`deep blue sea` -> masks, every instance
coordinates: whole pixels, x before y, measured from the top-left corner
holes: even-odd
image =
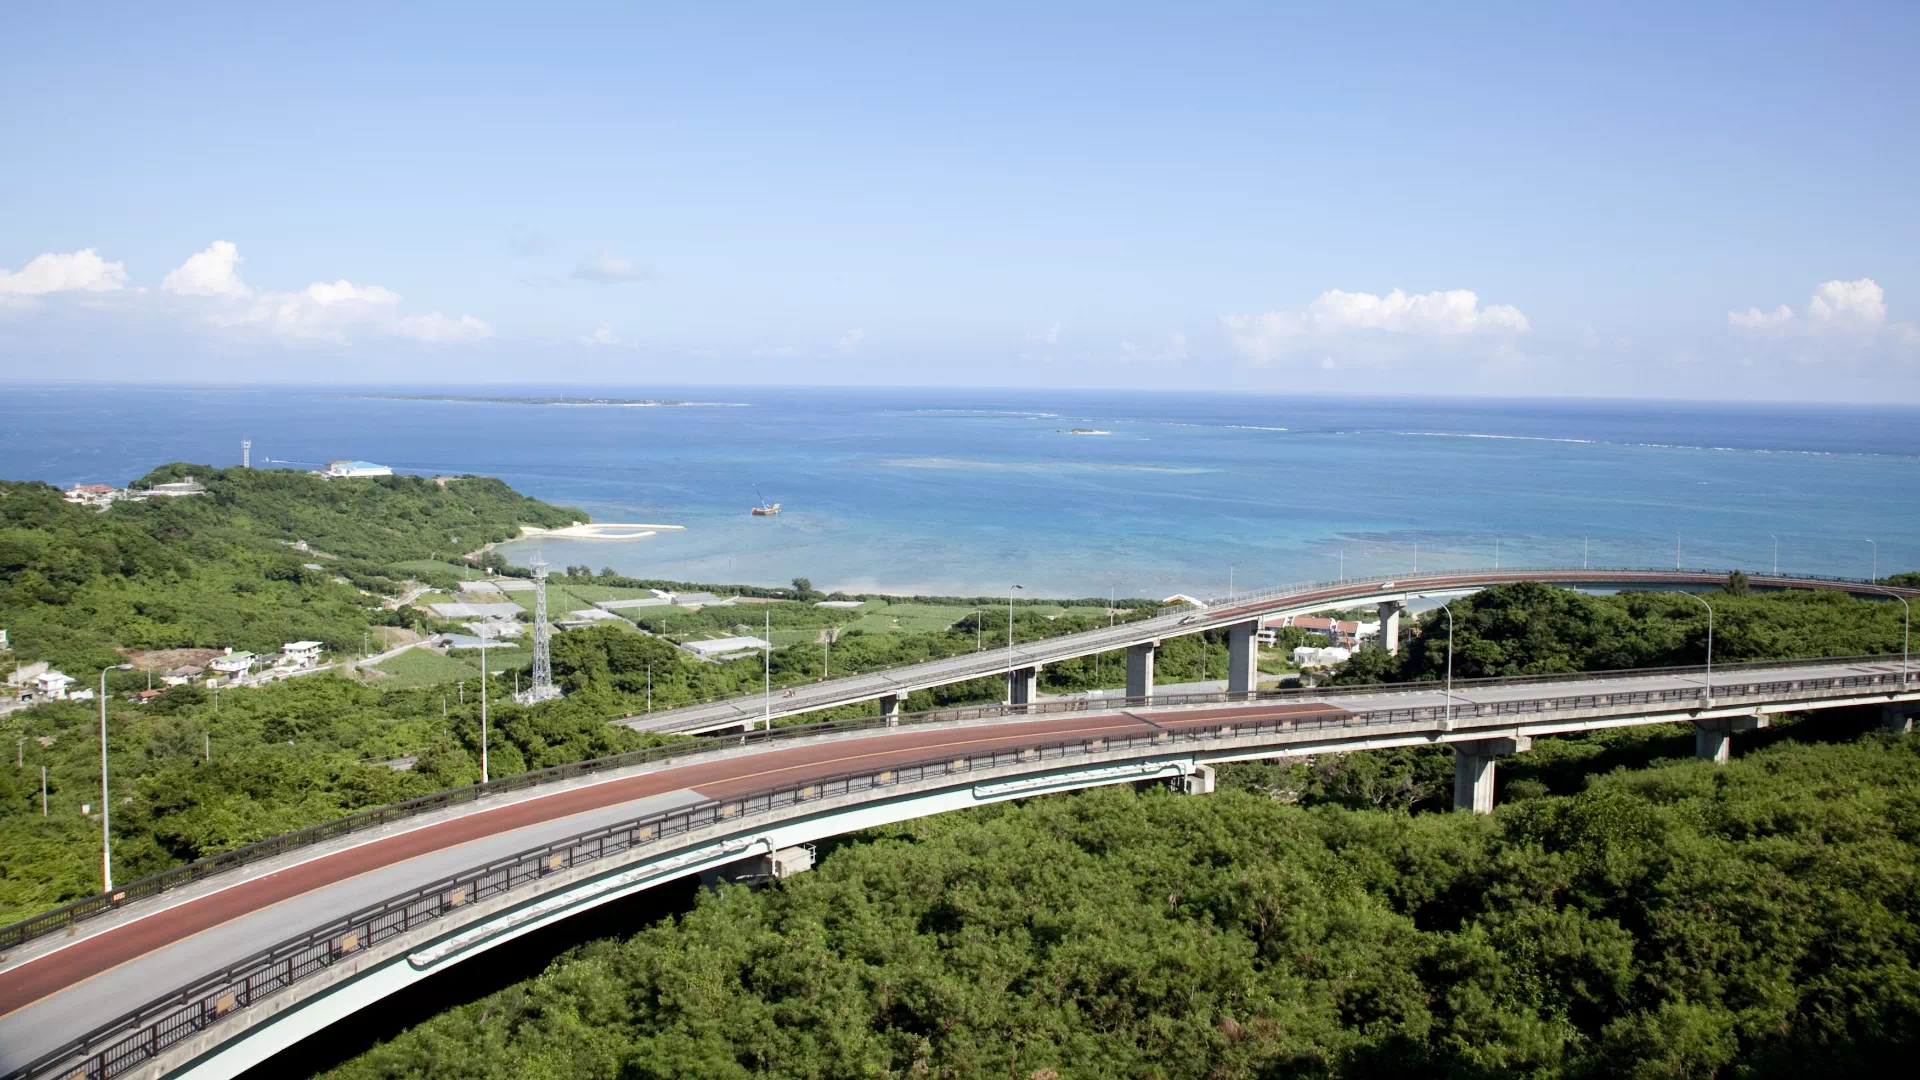
[[[402,400],[362,395],[447,393],[446,389],[172,388],[12,385],[0,430],[0,477],[121,484],[166,461],[237,465],[242,437],[252,438],[255,466],[306,467],[334,458],[365,458],[408,472],[490,474],[533,496],[582,508],[597,520],[681,524],[687,530],[634,541],[540,541],[544,558],[649,577],[772,584],[807,575],[817,587],[994,595],[1017,583],[1040,595],[1215,593],[1299,580],[1494,564],[1548,565],[1596,565],[1674,566],[1689,566],[1771,568],[1793,571],[1866,576],[1876,554],[1881,574],[1920,567],[1920,411],[1911,408],[1378,398],[1001,390],[568,387],[567,394],[729,403],[728,407],[611,407]],[[756,486],[785,513],[751,518]],[[557,391],[481,387],[460,394],[534,396]],[[521,562],[535,544],[508,549]],[[1067,435],[1076,426],[1111,434]]]

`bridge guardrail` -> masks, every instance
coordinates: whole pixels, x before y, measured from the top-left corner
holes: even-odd
[[[245,1008],[258,1003],[366,949],[436,921],[469,904],[499,896],[554,874],[724,822],[739,821],[806,803],[935,778],[963,776],[1011,764],[1063,760],[1119,749],[1161,749],[1269,733],[1361,727],[1441,718],[1444,707],[1420,707],[1209,723],[1135,734],[1085,736],[989,750],[952,752],[874,770],[840,773],[659,812],[542,845],[403,893],[302,933],[148,1003],[10,1073],[0,1080],[40,1080],[51,1077],[111,1080]],[[1573,695],[1483,704],[1470,713],[1455,706],[1453,719],[1575,710],[1603,705],[1659,704],[1699,698],[1693,688],[1671,688],[1610,695]],[[1720,697],[1739,698],[1810,688],[1847,691],[1905,685],[1904,673],[1891,672],[1793,680],[1731,682],[1714,688]]]
[[[121,909],[125,904],[184,887],[214,876],[332,840],[483,799],[614,770],[754,744],[789,741],[820,735],[894,727],[886,718],[872,717],[807,724],[791,724],[738,736],[658,746],[531,771],[365,810],[158,872],[105,893],[95,894],[0,928],[0,952]],[[1021,706],[997,705],[966,706],[904,714],[893,719],[905,725],[1094,711],[1119,707],[1151,708],[1209,704],[1229,704],[1412,691],[1431,688],[1433,684],[1399,683],[1341,687],[1305,687],[1232,694],[1221,692],[1157,695],[1147,699],[1115,697],[1044,701]],[[1717,665],[1716,674],[1815,662],[1843,665],[1886,661],[1886,655],[1749,662]],[[1569,678],[1569,673],[1455,680],[1456,694],[1488,686],[1518,685]],[[1583,679],[1627,678],[1700,672],[1702,665],[1576,674]]]

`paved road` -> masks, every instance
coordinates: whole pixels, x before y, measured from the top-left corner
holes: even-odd
[[[1204,613],[1179,613],[1018,645],[1012,650],[992,650],[791,688],[768,699],[753,694],[614,722],[639,730],[671,732],[707,731],[751,723],[764,716],[784,717],[986,676],[1002,676],[1009,668],[1056,662],[1167,637],[1213,629],[1288,612],[1309,611],[1387,597],[1433,593],[1454,594],[1514,581],[1539,581],[1579,587],[1620,588],[1709,588],[1725,585],[1726,571],[1574,570],[1511,570],[1435,573],[1340,583],[1282,587],[1215,602]],[[1876,591],[1920,599],[1920,589],[1871,589],[1860,582],[1753,575],[1749,581],[1754,588],[1809,588],[1865,593]]]

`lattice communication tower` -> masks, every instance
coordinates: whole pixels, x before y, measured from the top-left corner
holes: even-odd
[[[562,693],[553,683],[551,668],[549,631],[546,594],[547,564],[537,554],[530,565],[535,586],[534,635],[530,687],[517,697],[523,704],[534,704],[560,697]]]

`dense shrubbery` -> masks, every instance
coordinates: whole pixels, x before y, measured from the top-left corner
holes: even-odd
[[[1708,611],[1699,601],[1671,593],[1633,592],[1597,597],[1532,582],[1497,586],[1453,602],[1453,674],[1456,679],[1699,664],[1705,661]],[[1766,593],[1722,590],[1705,595],[1714,612],[1714,662],[1898,653],[1902,646],[1903,610],[1897,602],[1855,599],[1839,592],[1798,591]],[[1394,658],[1380,648],[1362,649],[1331,681],[1339,684],[1442,679],[1447,663],[1447,615],[1437,609],[1402,627],[1406,647]]]
[[[1920,1032],[1920,848],[1920,740],[1870,737],[1848,745],[1780,745],[1721,770],[1694,761],[1599,777],[1580,795],[1522,800],[1489,818],[1305,809],[1230,790],[1202,800],[1110,789],[920,821],[866,834],[830,853],[817,871],[765,890],[707,894],[687,917],[573,951],[539,978],[450,1011],[336,1070],[339,1077],[667,1077],[917,1075],[964,1077],[1675,1076],[1894,1073]]]

